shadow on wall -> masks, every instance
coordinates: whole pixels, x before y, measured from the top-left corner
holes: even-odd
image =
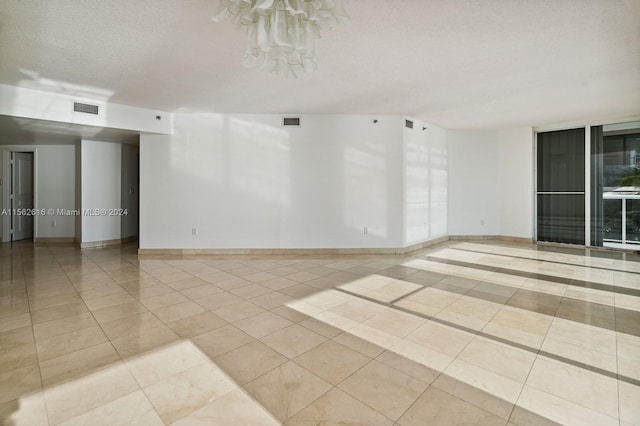
[[[191,114],[176,116],[174,137],[149,138],[149,150],[143,152],[144,167],[142,179],[153,179],[150,200],[144,207],[164,211],[151,228],[160,227],[162,222],[170,223],[167,241],[173,239],[183,247],[234,248],[315,248],[332,247],[397,246],[402,242],[390,241],[389,229],[392,222],[387,213],[395,208],[389,202],[394,190],[389,183],[387,152],[389,141],[367,134],[362,128],[371,124],[370,120],[350,118],[343,123],[332,117],[303,117],[303,126],[284,130],[277,115],[244,115]],[[162,199],[171,196],[181,207],[182,212],[163,206]],[[373,222],[372,231],[368,241],[364,241],[363,226]],[[164,153],[157,152],[159,145],[165,145]]]
[[[407,138],[405,159],[406,163],[405,181],[406,195],[406,243],[410,244],[440,237],[447,234],[447,157],[446,144],[438,143],[437,135],[430,136],[431,129],[424,129],[428,132],[423,131],[411,138]]]
[[[344,207],[342,211],[345,225],[355,232],[363,235],[363,239],[376,237],[383,241],[389,238],[389,230],[394,226],[391,222],[393,213],[389,210],[397,210],[401,206],[394,206],[392,199],[394,190],[398,192],[398,188],[392,188],[388,173],[392,173],[388,165],[389,155],[386,145],[368,141],[373,139],[373,135],[365,135],[363,144],[357,147],[349,146],[344,147],[343,175],[341,183]]]

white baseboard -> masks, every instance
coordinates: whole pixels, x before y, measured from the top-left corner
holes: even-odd
[[[218,249],[164,248],[138,248],[138,255],[176,255],[180,256],[191,255],[398,255],[408,253],[435,245],[446,241],[450,238],[445,236],[436,239],[414,244],[406,247],[396,248],[286,248],[257,248],[235,249]]]

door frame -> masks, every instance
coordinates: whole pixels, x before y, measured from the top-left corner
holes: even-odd
[[[28,146],[10,145],[12,146],[2,146],[2,209],[10,209],[11,204],[10,200],[11,190],[11,152],[20,152],[33,153],[33,209],[38,209],[37,201],[38,187],[38,148]],[[12,241],[11,234],[11,215],[2,215],[2,242],[8,242]],[[37,237],[37,216],[33,217],[33,235],[34,241]]]
[[[584,247],[591,247],[591,200],[590,196],[591,178],[591,125],[587,124],[580,125],[545,128],[534,128],[533,135],[534,152],[533,157],[534,182],[533,189],[534,202],[533,205],[533,226],[534,230],[533,235],[534,242],[537,244],[550,244],[545,241],[538,241],[538,145],[538,134],[548,132],[581,129],[585,129],[584,144],[585,153],[584,158],[585,165],[584,180],[584,192],[585,214],[584,219],[585,223],[584,238],[585,243]],[[558,244],[577,245],[568,243],[550,243],[551,244]]]
[[[591,179],[591,163],[592,127],[640,122],[640,115],[630,115],[630,116],[613,119],[590,121],[567,122],[567,123],[554,125],[533,127],[533,212],[532,216],[533,220],[533,240],[534,244],[545,244],[575,246],[574,244],[558,243],[554,243],[538,241],[537,224],[537,196],[538,192],[537,183],[537,152],[538,148],[537,137],[538,133],[557,131],[580,128],[585,128],[585,178],[585,243],[584,247],[591,248],[608,249],[608,247],[602,246],[592,246],[591,231],[592,226],[591,209],[592,184]],[[622,250],[629,250],[627,247]]]

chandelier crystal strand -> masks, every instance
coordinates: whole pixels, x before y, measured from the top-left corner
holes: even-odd
[[[315,54],[315,39],[321,37],[323,31],[331,29],[340,23],[348,21],[349,17],[344,8],[344,0],[220,0],[219,8],[212,18],[215,22],[230,21],[239,26],[246,27],[247,39],[244,60],[244,66],[251,68],[257,67],[280,75],[296,77],[296,72],[311,72],[317,69]]]

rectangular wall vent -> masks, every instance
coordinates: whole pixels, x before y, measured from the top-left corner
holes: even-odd
[[[283,117],[283,126],[295,126],[300,127],[301,125],[301,121],[300,117]]]
[[[98,115],[99,113],[99,107],[96,105],[87,104],[76,102],[74,102],[74,112],[78,112],[83,113]]]
[[[405,120],[405,127],[413,129],[414,125],[414,122],[410,120]]]

